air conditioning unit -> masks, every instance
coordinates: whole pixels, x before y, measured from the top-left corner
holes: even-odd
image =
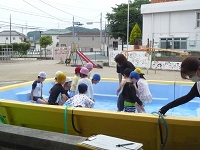
[[[195,41],[189,41],[189,46],[195,46]]]

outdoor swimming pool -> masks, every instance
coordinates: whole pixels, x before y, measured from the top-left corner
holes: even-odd
[[[157,111],[163,106],[174,99],[184,95],[185,94],[190,90],[191,86],[191,85],[176,84],[176,82],[172,83],[149,83],[150,90],[152,94],[153,98],[152,103],[148,104],[146,104],[145,108],[147,113],[149,113]],[[112,111],[116,111],[117,109],[117,98],[116,91],[118,87],[118,82],[105,81],[101,81],[98,85],[93,85],[94,89],[94,93],[95,103],[94,109],[107,110]],[[200,105],[200,101],[199,98],[196,98],[191,101],[190,102],[180,106],[172,109],[167,112],[166,115],[181,116],[200,116],[199,109]],[[31,85],[28,85],[24,86],[0,92],[0,99],[16,100],[26,102],[30,102],[29,99],[31,87]],[[52,82],[45,82],[44,85],[43,90],[43,94],[46,99],[49,95],[48,91],[52,86]]]

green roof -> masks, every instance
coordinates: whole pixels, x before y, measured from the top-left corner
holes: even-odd
[[[52,29],[45,31],[40,34],[44,35],[57,35],[70,33],[71,31],[67,29]]]

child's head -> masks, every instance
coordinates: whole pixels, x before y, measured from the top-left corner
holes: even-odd
[[[38,78],[42,83],[46,78],[46,73],[44,72],[39,72],[38,77]]]
[[[85,66],[89,71],[90,72],[93,68],[93,64],[89,62],[89,64],[88,62]]]
[[[200,76],[200,59],[199,57],[191,56],[186,58],[185,58],[181,64],[180,73],[181,71],[181,77],[184,79],[189,79],[195,82],[199,80]]]
[[[61,72],[62,73],[58,73],[57,76],[57,83],[62,84],[66,81],[66,75],[65,74]]]
[[[78,85],[78,89],[80,94],[83,94],[87,92],[87,90],[88,86],[84,83],[82,83]]]
[[[84,78],[88,76],[89,70],[87,68],[83,67],[82,67],[80,71],[80,74],[81,78]]]
[[[143,73],[141,68],[136,68],[134,71],[138,72],[140,76],[140,78],[144,78],[144,73]]]
[[[57,80],[57,75],[60,73],[64,73],[61,71],[57,71],[55,74],[55,80]]]
[[[80,75],[80,73],[81,67],[76,67],[75,69],[75,73],[76,75]]]
[[[130,74],[132,70],[130,68],[126,68],[124,71],[124,77],[129,77]]]
[[[66,77],[65,83],[64,84],[64,88],[70,89],[71,87],[71,85],[72,81],[70,77]]]
[[[134,71],[132,71],[129,76],[130,77],[132,82],[135,83],[139,80],[140,76],[139,76],[138,72]]]
[[[92,78],[92,83],[95,84],[99,83],[100,79],[101,81],[101,76],[98,74],[94,74]]]

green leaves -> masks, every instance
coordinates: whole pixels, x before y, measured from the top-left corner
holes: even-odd
[[[53,43],[52,38],[51,36],[47,35],[46,36],[42,36],[40,39],[39,43],[41,47],[46,48],[47,46],[52,44]]]
[[[120,5],[115,5],[117,6],[112,8],[112,13],[107,13],[106,16],[109,23],[109,35],[114,38],[116,39],[119,37],[121,38],[122,42],[126,43],[127,31],[127,16],[128,4],[123,3]],[[142,28],[142,16],[140,12],[141,6],[143,4],[147,4],[151,2],[148,0],[136,0],[133,2],[130,1],[129,6],[129,30],[131,26],[132,27],[137,23],[140,29],[143,29]],[[139,32],[138,28],[137,31]],[[139,31],[143,32],[141,30]],[[139,35],[135,36],[138,37],[138,36]],[[141,36],[140,37],[141,39]]]
[[[130,39],[129,43],[134,45],[138,45],[139,40],[141,40],[142,34],[141,30],[138,24],[136,23],[133,28],[130,35]]]

